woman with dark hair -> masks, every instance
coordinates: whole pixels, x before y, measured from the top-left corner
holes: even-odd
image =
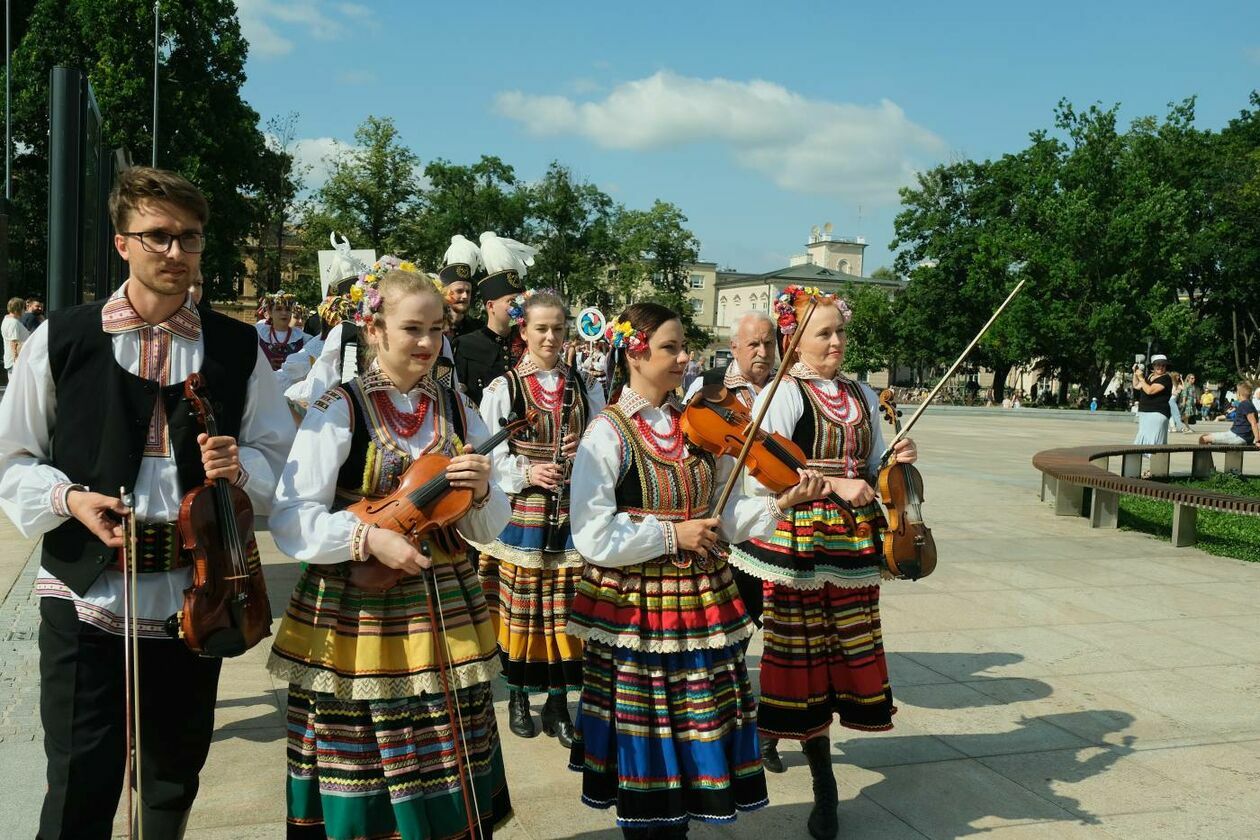
[[[502,443],[492,454],[497,482],[512,501],[512,520],[492,543],[476,545],[482,551],[480,572],[504,665],[504,676],[509,689],[509,731],[529,739],[537,734],[529,709],[529,692],[547,694],[542,713],[543,732],[567,748],[572,746],[573,726],[568,709],[567,692],[581,690],[582,645],[565,632],[583,561],[570,536],[568,467],[587,422],[605,406],[602,389],[583,380],[578,370],[569,368],[560,358],[567,330],[568,312],[563,300],[550,289],[528,292],[510,310],[524,337],[527,350],[514,368],[491,382],[484,392],[479,410],[488,427],[495,430],[511,414],[537,413],[537,423],[527,431]],[[566,390],[573,376],[575,389],[568,416],[563,415]],[[564,430],[560,463],[555,458],[557,441]],[[547,549],[549,528],[556,527],[552,546],[560,551]]]
[[[679,316],[657,303],[638,303],[627,308],[608,329],[616,360],[612,402],[589,424],[574,461],[572,494],[584,502],[571,511],[574,544],[587,561],[569,619],[568,632],[584,641],[583,686],[570,767],[583,773],[583,801],[595,808],[617,807],[617,821],[627,837],[685,837],[690,819],[723,823],[768,803],[757,744],[756,708],[741,643],[753,630],[726,562],[711,551],[719,539],[735,543],[756,535],[768,536],[783,510],[823,494],[822,477],[807,470],[799,484],[776,498],[751,498],[738,486],[719,517],[708,511],[735,464],[689,447],[680,426],[680,408],[674,397],[689,358]]]
[[[873,488],[884,446],[877,417],[878,405],[872,389],[841,374],[850,310],[842,298],[822,297],[798,343],[798,355],[767,408],[761,428],[788,436],[806,452],[808,465],[824,474],[827,487],[852,505],[858,523],[870,524],[874,532],[864,537],[850,531],[836,503],[818,498],[785,510],[771,536],[732,546],[731,563],[763,581],[764,652],[761,659],[759,724],[766,770],[785,772],[776,748],[778,738],[801,740],[813,779],[814,807],[807,822],[810,835],[821,840],[836,837],[838,795],[828,733],[834,715],[844,727],[870,731],[891,729],[894,709],[882,643],[879,604],[881,564],[879,531],[886,525]],[[789,285],[775,305],[783,340],[796,330],[800,315],[818,291]],[[914,444],[906,438],[894,448],[898,462],[909,463],[917,459]],[[754,404],[754,414],[771,394],[763,390]],[[749,487],[752,494],[767,492],[758,487]]]

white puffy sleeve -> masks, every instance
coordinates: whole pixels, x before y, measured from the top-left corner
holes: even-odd
[[[883,423],[877,394],[867,383],[860,383],[860,388],[867,404],[869,415],[871,419],[871,444],[870,453],[867,463],[867,471],[866,478],[873,484],[877,483],[879,470],[879,460],[883,454],[886,445],[883,433]]]
[[[611,421],[602,415],[594,418],[579,445],[572,472],[570,521],[575,548],[587,561],[599,566],[616,567],[631,565],[673,553],[676,541],[673,525],[649,515],[636,524],[627,514],[618,512],[615,492],[621,473],[622,458],[628,456]]]
[[[256,355],[255,367],[247,384],[247,398],[238,441],[238,457],[245,476],[242,486],[249,496],[258,514],[266,514],[271,508],[277,484],[294,440],[294,420],[265,355],[259,348]]]
[[[285,397],[296,402],[309,403],[340,383],[340,358],[342,343],[342,324],[336,324],[324,339],[317,357],[310,370],[301,381],[297,381],[285,390]]]
[[[19,355],[0,405],[0,507],[25,538],[34,538],[54,529],[65,521],[64,498],[70,481],[65,474],[47,462],[50,457],[50,443],[56,415],[56,396],[48,356],[48,325],[46,321],[34,331]],[[93,488],[110,495],[116,494],[116,488]]]
[[[511,454],[507,440],[497,446],[491,455],[494,471],[494,479],[503,492],[509,495],[520,493],[528,484],[527,473],[530,463],[526,456]],[[480,415],[488,429],[497,431],[501,420],[505,420],[511,411],[511,390],[507,376],[500,376],[491,382],[484,390],[480,407]]]
[[[511,516],[511,505],[506,495],[496,482],[492,473],[489,485],[489,494],[480,505],[474,505],[457,524],[458,531],[469,541],[480,544],[486,544],[495,540],[507,525]],[[465,395],[458,394],[463,404],[466,420],[466,443],[479,448],[491,435],[481,417]]]
[[[350,560],[352,537],[359,519],[348,511],[332,512],[338,474],[350,451],[352,436],[350,425],[350,406],[347,398],[339,394],[312,405],[298,430],[275,492],[273,508],[269,521],[272,534],[281,552],[299,561],[317,564],[331,564]]]

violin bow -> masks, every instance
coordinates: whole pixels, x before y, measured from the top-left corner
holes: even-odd
[[[755,439],[755,431],[761,427],[762,420],[772,401],[777,388],[787,372],[806,325],[818,305],[818,298],[812,295],[808,306],[800,319],[787,347],[775,376],[764,395],[759,395],[761,403],[748,428],[743,445],[734,466],[723,487],[716,504],[711,508],[710,516],[720,516],[740,476],[740,470],[744,465]]]
[[[447,705],[448,717],[454,739],[456,766],[468,822],[469,840],[474,840],[478,837],[482,820],[471,770],[469,766],[466,733],[457,694],[458,687],[451,688],[452,655],[439,593],[436,573],[431,565],[427,570],[425,591],[429,609],[431,627],[440,633],[445,654],[435,645],[438,662],[438,671]],[[422,542],[420,549],[425,556],[430,556],[428,542]]]
[[[919,406],[911,417],[888,444],[880,460],[881,468],[887,464],[896,443],[904,439],[921,415],[933,401],[945,384],[971,352],[997,319],[1026,283],[1028,278],[1024,277],[1014,288],[960,355]]]
[[[141,814],[143,809],[141,759],[141,730],[139,712],[139,647],[137,605],[138,561],[138,542],[133,495],[120,488],[119,498],[129,511],[123,520],[124,537],[123,554],[123,590],[125,725],[125,744],[126,748],[125,783],[127,799],[127,837],[143,840],[143,824]],[[133,799],[133,780],[136,794]]]

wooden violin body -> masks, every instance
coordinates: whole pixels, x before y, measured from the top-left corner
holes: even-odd
[[[245,492],[220,477],[188,492],[181,502],[178,524],[183,548],[193,555],[193,584],[185,590],[183,607],[176,615],[178,623],[177,633],[192,651],[204,656],[229,657],[240,655],[271,634],[271,612],[261,566],[249,561],[255,549],[253,506]],[[202,377],[194,372],[185,382],[185,396],[193,405],[210,437],[218,435],[217,426]]]
[[[404,473],[396,490],[387,496],[377,499],[366,498],[346,508],[364,522],[402,534],[418,545],[423,535],[457,522],[472,505],[473,495],[471,489],[451,488],[427,502],[418,504],[412,500],[428,483],[443,476],[451,458],[440,454],[427,454],[416,459]],[[397,584],[404,574],[373,559],[350,565],[351,584],[369,591],[385,591]]]
[[[452,488],[444,473],[452,459],[444,454],[430,453],[416,458],[403,474],[396,489],[386,496],[376,499],[365,498],[346,508],[365,523],[403,534],[414,544],[419,544],[423,535],[454,525],[473,505],[473,493],[469,488]],[[349,578],[352,585],[368,591],[382,592],[394,587],[405,574],[374,559],[350,563]],[[501,422],[501,429],[474,450],[478,454],[488,454],[514,431],[535,422],[536,413],[531,412],[523,419],[513,414]]]
[[[701,390],[691,401],[683,412],[681,423],[684,432],[691,443],[719,457],[723,455],[737,456],[744,447],[753,419],[748,409],[726,388],[712,391]],[[807,468],[807,456],[796,443],[782,435],[756,429],[745,465],[754,479],[776,494],[796,485],[800,480],[798,470]],[[869,523],[858,523],[850,504],[835,493],[829,493],[826,498],[836,504],[851,533],[861,537],[870,536],[872,530]]]
[[[921,510],[924,493],[922,476],[913,465],[892,462],[880,469],[878,480],[879,493],[885,507],[888,527],[883,536],[883,554],[886,567],[894,577],[915,580],[931,574],[937,564],[937,551],[931,531],[923,521]],[[889,389],[880,394],[881,411],[898,432],[900,431],[899,415]]]
[[[190,492],[182,499],[179,524],[183,547],[193,553],[193,585],[185,590],[183,609],[179,612],[181,636],[190,649],[203,655],[226,657],[240,655],[271,634],[271,612],[264,579],[260,569],[249,573],[244,580],[233,580],[232,562],[220,540],[221,527],[215,502],[213,485],[205,485]],[[247,536],[246,553],[253,540],[254,513],[248,495],[240,488],[228,486],[232,511],[238,531]]]

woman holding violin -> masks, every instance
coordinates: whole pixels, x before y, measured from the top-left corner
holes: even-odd
[[[786,510],[771,534],[731,548],[731,563],[764,581],[764,651],[761,662],[759,723],[766,769],[784,772],[776,747],[779,738],[801,740],[812,774],[815,805],[807,824],[811,835],[822,840],[836,837],[838,793],[831,765],[829,730],[835,715],[842,726],[869,731],[890,729],[894,709],[882,644],[878,603],[881,574],[880,533],[886,525],[872,486],[883,447],[874,392],[841,373],[850,311],[843,299],[827,296],[821,299],[799,336],[798,359],[783,361],[791,366],[766,411],[760,428],[789,438],[805,452],[808,465],[825,475],[828,488],[853,508],[852,520],[833,500],[817,499]],[[780,330],[785,339],[793,333],[817,291],[789,285],[775,302]],[[913,443],[906,438],[893,449],[897,462],[910,463],[918,457]],[[750,493],[770,492],[748,480]],[[756,410],[770,393],[759,395]]]
[[[498,485],[511,497],[512,517],[507,527],[492,543],[478,546],[483,551],[480,571],[502,655],[509,694],[509,731],[528,739],[538,734],[529,711],[529,692],[547,694],[542,716],[543,731],[567,749],[572,745],[573,726],[568,709],[567,693],[581,688],[582,651],[580,642],[566,634],[569,613],[583,562],[570,535],[568,469],[588,420],[604,407],[602,388],[586,382],[575,367],[560,358],[567,330],[568,312],[563,300],[550,289],[525,292],[509,310],[524,336],[527,351],[514,369],[490,382],[479,407],[486,424],[494,429],[510,415],[525,416],[532,410],[539,419],[535,427],[512,436],[492,453]]]
[[[444,299],[431,280],[406,262],[380,276],[364,275],[351,293],[374,359],[364,374],[316,399],[302,422],[277,491],[271,529],[280,551],[306,564],[278,630],[268,666],[273,675],[288,682],[288,820],[290,837],[486,837],[512,813],[492,704],[491,680],[500,672],[493,630],[477,576],[466,556],[464,538],[491,542],[509,520],[509,501],[493,482],[490,458],[471,449],[490,438],[484,424],[466,399],[432,378],[447,321]],[[430,522],[422,541],[365,520],[363,500],[389,496],[412,480],[411,464],[438,472],[422,482],[472,496],[471,506],[455,522]],[[373,570],[388,582],[367,583]]]
[[[776,498],[752,498],[738,488],[717,516],[709,510],[735,465],[732,457],[717,458],[687,444],[673,392],[681,385],[688,358],[682,324],[674,311],[655,303],[633,303],[610,326],[617,376],[610,403],[590,424],[578,448],[573,469],[572,494],[583,502],[571,511],[574,544],[587,561],[569,619],[568,633],[584,641],[583,685],[570,766],[583,774],[583,801],[596,808],[617,807],[617,821],[627,838],[686,837],[689,819],[723,823],[768,803],[757,745],[756,706],[740,642],[753,631],[726,561],[711,551],[720,539],[734,543],[755,535],[768,537],[782,512],[824,493],[822,477],[812,472]]]

